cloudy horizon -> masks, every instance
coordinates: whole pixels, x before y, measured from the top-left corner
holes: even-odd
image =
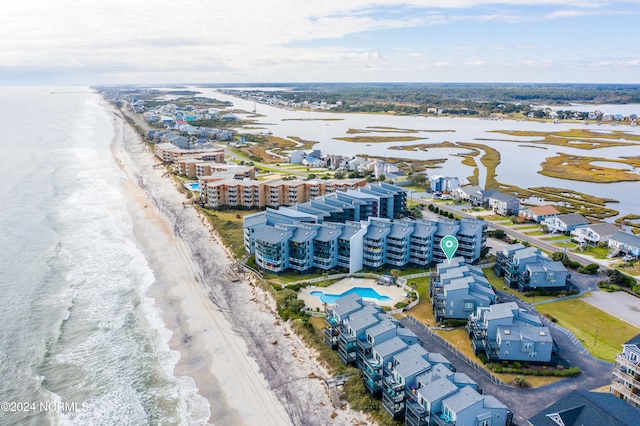
[[[640,1],[478,0],[405,0],[298,2],[292,0],[184,1],[180,2],[104,0],[85,2],[74,0],[24,0],[5,5],[0,20],[0,84],[126,84],[293,82],[454,82],[571,83],[640,83],[640,49],[632,33],[640,14]]]

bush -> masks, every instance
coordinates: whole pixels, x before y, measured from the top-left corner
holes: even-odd
[[[405,308],[408,304],[403,302],[399,302],[394,305],[395,310],[396,309],[400,309]]]
[[[452,328],[464,326],[467,324],[467,320],[453,319],[445,319],[443,322],[444,325],[448,327],[452,327]]]
[[[487,354],[481,353],[477,355],[478,358],[483,364],[487,364],[488,360],[488,359],[486,355]]]
[[[599,265],[592,263],[580,268],[579,266],[578,271],[580,273],[593,275],[597,274],[597,273],[599,269]]]

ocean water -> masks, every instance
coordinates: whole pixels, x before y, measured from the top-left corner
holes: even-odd
[[[0,140],[0,318],[0,425],[168,425],[201,423],[191,415],[194,402],[189,398],[193,390],[192,380],[172,376],[179,355],[169,350],[167,342],[171,334],[164,327],[153,300],[145,295],[155,277],[135,239],[120,185],[123,176],[111,155],[110,144],[114,134],[111,115],[100,102],[100,97],[88,88],[70,87],[0,87],[0,126],[3,130]]]

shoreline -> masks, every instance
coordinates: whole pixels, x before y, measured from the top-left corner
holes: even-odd
[[[369,423],[364,414],[333,408],[323,380],[327,375],[312,351],[301,342],[287,323],[282,323],[277,316],[272,296],[250,281],[230,282],[223,276],[224,267],[231,262],[229,251],[216,237],[215,231],[194,208],[182,208],[184,197],[175,187],[173,181],[162,177],[163,169],[153,167],[157,162],[145,144],[123,118],[120,111],[105,103],[106,109],[113,114],[115,135],[111,150],[118,165],[127,176],[123,184],[125,196],[133,221],[134,234],[157,279],[146,295],[153,298],[167,329],[173,333],[168,343],[171,350],[179,352],[180,356],[173,373],[179,381],[193,379],[197,388],[187,399],[207,398],[210,413],[204,413],[200,403],[191,416],[200,424],[290,424]]]

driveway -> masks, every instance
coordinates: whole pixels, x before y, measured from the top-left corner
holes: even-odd
[[[478,383],[484,394],[492,395],[506,405],[514,413],[514,423],[520,425],[526,425],[529,418],[575,389],[590,390],[606,385],[611,382],[612,364],[594,358],[587,354],[581,353],[579,349],[573,345],[567,336],[555,329],[551,328],[551,334],[560,348],[562,358],[571,365],[579,367],[582,372],[579,376],[565,379],[543,387],[532,389],[523,389],[505,385],[497,385],[489,379],[487,372],[480,372],[474,369],[455,353],[441,343],[427,332],[424,325],[415,321],[412,317],[405,317],[399,321],[407,328],[414,332],[422,341],[424,346],[428,351],[440,353],[450,360],[458,371],[466,374]]]

